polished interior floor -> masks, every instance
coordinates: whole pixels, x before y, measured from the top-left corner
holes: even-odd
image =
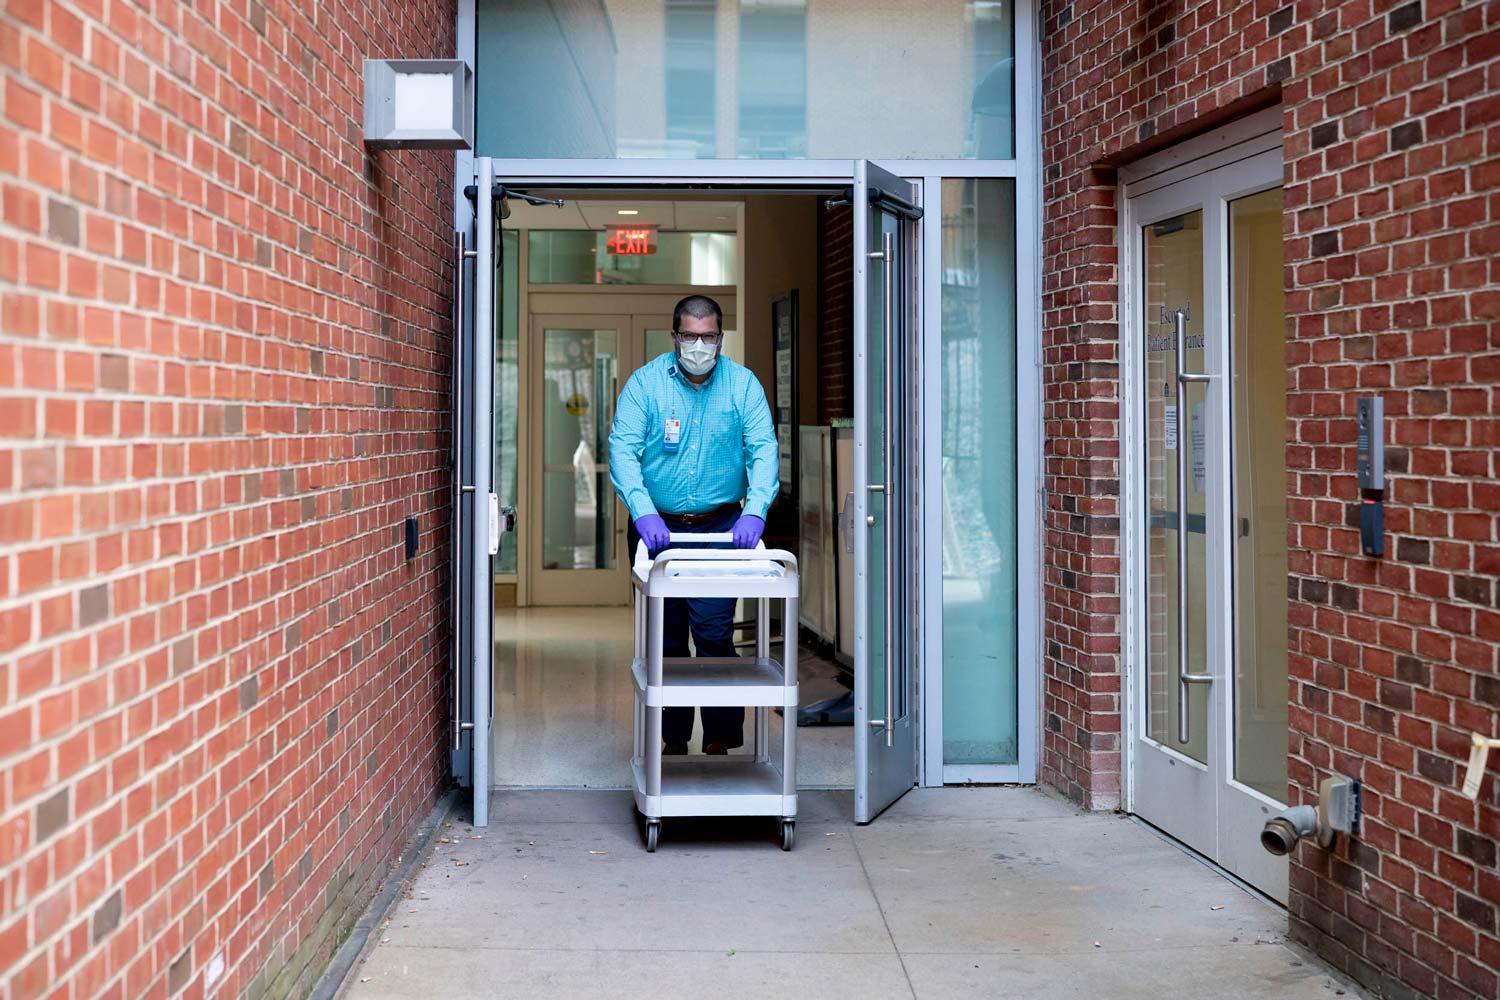
[[[494,688],[495,692],[492,779],[497,788],[625,788],[630,786],[632,613],[629,608],[506,608],[495,615]],[[798,734],[798,786],[805,788],[848,788],[853,782],[853,735],[850,727],[803,727]],[[803,706],[843,693],[832,664],[805,650],[799,657],[800,694]],[[771,714],[771,745],[778,748],[781,737],[781,717]],[[698,752],[701,732],[696,729],[691,751]],[[747,753],[752,720],[746,712]]]

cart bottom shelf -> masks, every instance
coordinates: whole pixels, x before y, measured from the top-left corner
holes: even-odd
[[[645,761],[639,757],[632,761],[635,805],[648,818],[687,816],[775,816],[791,819],[797,814],[797,796],[783,794],[783,775],[777,764],[733,757],[670,757],[662,760],[661,796],[646,795]]]

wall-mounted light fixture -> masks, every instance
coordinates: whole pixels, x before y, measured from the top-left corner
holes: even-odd
[[[368,148],[471,149],[473,142],[473,75],[464,60],[402,60],[366,59],[365,68],[364,140]]]

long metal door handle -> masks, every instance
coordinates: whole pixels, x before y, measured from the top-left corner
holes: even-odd
[[[1189,671],[1190,639],[1188,609],[1189,580],[1187,489],[1187,478],[1190,472],[1188,457],[1191,449],[1185,387],[1193,383],[1208,383],[1210,375],[1189,373],[1185,369],[1186,325],[1190,313],[1185,309],[1178,309],[1173,312],[1176,359],[1176,385],[1177,403],[1175,415],[1177,443],[1176,455],[1177,557],[1178,664],[1179,674],[1178,707],[1178,743],[1186,745],[1190,739],[1188,687],[1193,684],[1210,684],[1215,679],[1211,673],[1196,674]]]
[[[895,235],[890,232],[882,232],[882,250],[869,253],[871,260],[881,260],[883,268],[883,332],[884,338],[883,381],[884,411],[881,431],[884,484],[869,484],[869,492],[883,494],[885,501],[883,530],[884,540],[884,613],[882,625],[882,646],[884,653],[885,712],[883,720],[871,720],[872,725],[884,727],[887,747],[894,747],[896,666],[892,640],[894,633],[894,545],[896,533],[893,457],[893,413],[895,402],[894,356],[895,334]]]
[[[896,294],[894,234],[886,231],[883,235],[885,282],[883,305],[886,347],[884,360],[885,404],[883,433],[885,489],[885,621],[885,732],[887,748],[894,747],[896,676],[896,652],[894,648],[895,574],[896,509],[893,437],[893,418],[895,403],[895,298]]]

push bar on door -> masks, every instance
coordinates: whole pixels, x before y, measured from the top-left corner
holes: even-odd
[[[1179,681],[1178,700],[1178,743],[1189,743],[1189,684],[1211,684],[1215,677],[1210,673],[1195,674],[1188,671],[1190,650],[1188,606],[1188,577],[1189,569],[1187,515],[1187,478],[1190,472],[1188,458],[1190,446],[1185,386],[1192,383],[1207,383],[1212,380],[1210,374],[1187,373],[1185,364],[1187,308],[1179,308],[1172,313],[1175,329],[1177,403],[1175,417],[1177,436],[1176,462],[1177,538],[1177,600],[1178,622],[1177,636]]]
[[[894,375],[895,271],[894,233],[883,232],[882,250],[868,253],[871,260],[881,260],[883,266],[884,410],[882,425],[882,465],[885,483],[868,485],[870,493],[882,493],[885,499],[883,532],[884,536],[884,610],[882,631],[885,681],[884,719],[870,721],[871,726],[884,726],[887,747],[894,747],[896,667],[894,651],[892,647],[895,581],[894,556],[894,507],[895,501],[892,440],[892,417],[895,405]]]

